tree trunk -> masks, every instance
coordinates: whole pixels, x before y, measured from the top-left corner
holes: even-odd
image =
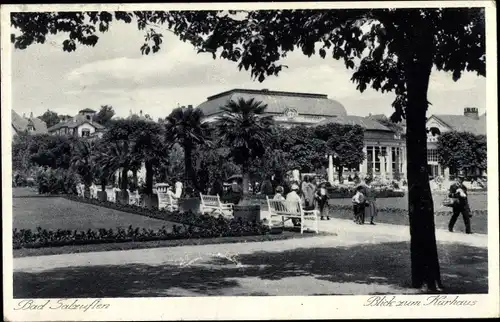
[[[407,157],[408,202],[411,242],[411,258],[412,286],[420,289],[425,283],[429,290],[434,290],[438,287],[442,287],[441,283],[440,270],[436,242],[434,216],[433,201],[429,183],[429,177],[427,163],[427,147],[426,114],[428,106],[427,93],[432,64],[432,50],[433,46],[431,33],[423,26],[414,26],[410,33],[408,39],[411,47],[402,50],[408,50],[405,62],[405,72],[407,95],[406,117],[409,121],[407,125]]]
[[[185,185],[188,187],[192,187],[198,189],[195,178],[193,172],[192,151],[193,149],[191,144],[185,144],[184,147],[184,156],[185,178]]]
[[[128,189],[128,168],[126,167],[124,168],[122,168],[121,178],[121,182],[120,189],[124,190]]]
[[[138,188],[138,176],[137,174],[138,170],[134,170],[133,173],[133,182],[135,187]]]
[[[341,183],[342,185],[343,181],[342,177],[343,173],[343,166],[339,166],[338,169],[338,177],[339,183]]]
[[[90,189],[90,185],[87,183],[85,183],[84,186],[84,198],[88,198],[87,199],[91,197]]]
[[[152,162],[145,162],[146,178],[146,189],[145,193],[150,196],[153,192],[153,167],[151,163]]]
[[[245,165],[242,165],[242,186],[243,184],[242,190],[243,196],[247,196],[249,193],[249,186],[250,178],[249,171],[249,167],[247,164],[243,164]]]

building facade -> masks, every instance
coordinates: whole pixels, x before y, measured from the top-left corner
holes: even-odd
[[[376,118],[348,115],[344,106],[339,102],[329,98],[323,94],[319,94],[262,90],[234,89],[208,97],[206,101],[198,106],[204,113],[206,121],[213,122],[222,114],[221,107],[225,105],[230,101],[236,101],[241,98],[247,100],[252,98],[267,105],[266,115],[272,115],[277,124],[284,127],[289,127],[301,125],[310,126],[331,123],[358,125],[365,129],[365,138],[364,151],[366,158],[357,168],[342,170],[345,176],[358,172],[363,175],[367,174],[389,178],[404,177],[406,166],[406,145],[401,133],[383,125]],[[340,169],[333,169],[334,173]]]
[[[95,115],[96,111],[89,109],[82,109],[76,116],[60,122],[53,126],[48,129],[48,133],[55,135],[64,135],[73,136],[92,139],[93,138],[100,138],[104,134],[105,128],[94,120]]]
[[[439,133],[444,133],[449,131],[468,132],[478,135],[486,135],[486,113],[480,116],[478,108],[472,107],[466,107],[464,110],[463,115],[446,115],[442,114],[430,116],[427,121],[426,126],[428,130],[434,129],[439,131],[433,133],[429,133],[427,137],[428,165],[429,174],[431,178],[441,176],[448,178],[450,175],[449,169],[444,168],[439,162],[437,144]]]

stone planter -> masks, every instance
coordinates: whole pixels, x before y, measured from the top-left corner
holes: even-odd
[[[107,195],[106,191],[97,191],[97,196],[98,200],[103,202],[106,201],[107,201]]]
[[[156,194],[149,195],[145,194],[144,196],[143,194],[143,199],[144,207],[150,209],[158,209],[159,203],[158,199],[158,195]]]
[[[233,209],[233,215],[235,219],[242,218],[240,219],[244,222],[253,221],[257,222],[260,221],[260,205],[235,205]]]
[[[200,208],[201,204],[201,200],[198,198],[182,198],[180,199],[179,200],[179,211],[183,212],[187,212],[190,211],[194,213],[201,213],[201,209]]]
[[[125,190],[121,190],[123,191],[116,191],[115,193],[116,203],[126,205],[129,203],[129,195],[127,191]]]

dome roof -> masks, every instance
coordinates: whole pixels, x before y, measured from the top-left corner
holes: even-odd
[[[289,110],[293,110],[300,115],[309,115],[329,117],[339,116],[343,116],[347,115],[346,110],[342,104],[337,101],[328,98],[327,95],[318,94],[261,90],[235,89],[206,98],[208,100],[198,106],[203,112],[205,116],[209,116],[220,113],[220,108],[231,100],[235,101],[241,98],[248,100],[252,98],[267,105],[266,113],[273,114],[282,114]]]

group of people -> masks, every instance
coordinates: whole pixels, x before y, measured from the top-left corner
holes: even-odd
[[[327,189],[327,182],[322,182],[316,185],[313,181],[313,177],[305,176],[303,180],[300,184],[296,182],[292,182],[290,186],[290,191],[285,195],[283,186],[278,186],[273,199],[284,200],[291,202],[300,202],[305,210],[311,210],[318,209],[320,216],[320,220],[330,220]],[[377,210],[375,196],[370,185],[371,182],[368,178],[360,182],[356,189],[356,192],[352,199],[353,203],[354,217],[354,221],[358,224],[365,224],[365,218],[370,218],[370,224],[375,225],[374,221],[377,215]],[[296,226],[300,224],[300,219],[291,220]]]
[[[326,188],[326,184],[322,183],[318,185],[315,185],[311,177],[305,176],[300,186],[297,182],[291,182],[290,187],[290,191],[285,195],[285,190],[283,186],[277,186],[275,195],[274,195],[273,199],[278,200],[285,200],[288,202],[299,202],[303,206],[304,210],[312,210],[316,209],[319,211],[321,220],[330,219],[328,211],[328,198]],[[300,219],[291,219],[295,227],[300,225]]]

